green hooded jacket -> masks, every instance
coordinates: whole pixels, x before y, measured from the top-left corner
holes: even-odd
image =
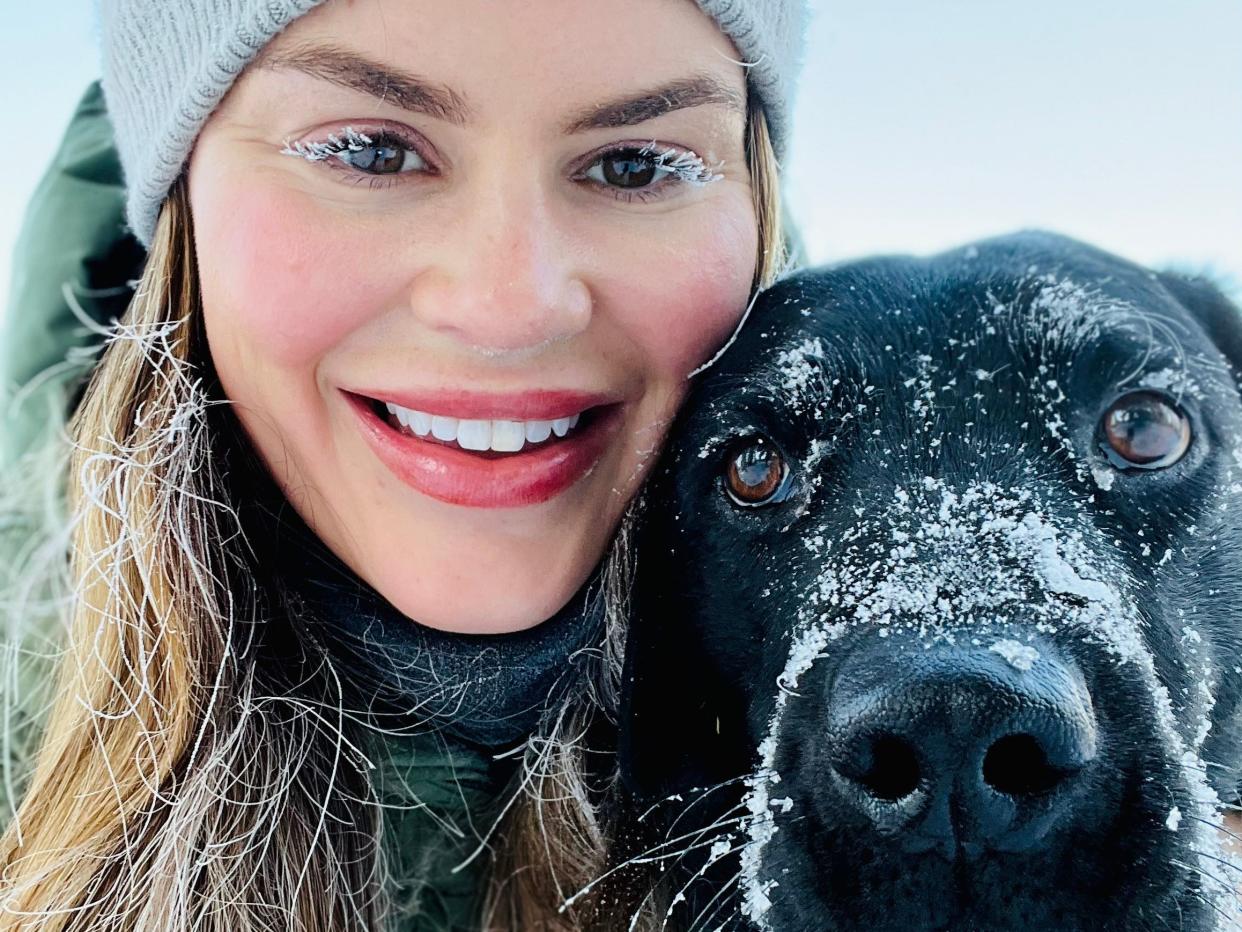
[[[22,454],[38,448],[51,432],[62,430],[91,372],[101,338],[89,322],[105,323],[123,314],[132,290],[127,284],[140,276],[146,252],[125,227],[122,173],[100,87],[95,81],[81,99],[53,161],[29,203],[13,258],[13,278],[0,343],[0,471],[16,467]],[[486,857],[475,858],[466,868],[453,872],[479,844],[479,835],[491,824],[510,772],[483,752],[436,734],[389,740],[379,759],[389,761],[378,778],[382,801],[406,808],[386,813],[386,835],[398,856],[396,900],[410,904],[410,915],[399,924],[400,932],[460,932],[477,928]],[[0,779],[0,825],[9,821],[17,792]],[[800,243],[786,217],[786,233],[796,262],[802,259]],[[8,537],[7,548],[20,534],[12,526],[0,528]],[[16,688],[21,694],[36,690],[32,683]],[[5,753],[14,758],[23,752],[10,746]],[[0,555],[0,567],[13,562]]]

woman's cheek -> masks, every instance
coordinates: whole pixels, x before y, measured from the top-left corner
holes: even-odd
[[[713,236],[698,239],[684,251],[668,252],[661,263],[649,266],[632,280],[650,283],[644,294],[623,306],[633,308],[631,325],[655,369],[663,375],[679,381],[713,355],[733,333],[745,309],[754,275],[758,239],[750,215],[730,222],[717,223]]]
[[[283,369],[311,367],[390,302],[396,292],[392,275],[393,263],[375,249],[373,236],[350,235],[347,225],[331,223],[309,198],[287,190],[233,191],[233,196],[215,200],[204,219],[196,215],[196,235],[203,278],[203,301],[209,319],[227,317],[228,330],[245,333],[245,343],[260,350],[267,363]]]

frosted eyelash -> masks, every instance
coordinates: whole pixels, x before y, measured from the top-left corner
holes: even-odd
[[[724,179],[719,171],[724,165],[723,160],[710,169],[696,153],[661,147],[653,140],[638,150],[638,154],[650,158],[657,167],[674,173],[681,180],[689,184],[703,185]],[[345,152],[355,152],[373,144],[372,138],[348,125],[343,131],[344,140],[331,133],[324,142],[291,142],[286,138],[281,154],[296,156],[311,161],[322,161],[332,157],[338,157]]]
[[[671,171],[682,181],[695,185],[703,185],[722,180],[724,176],[718,172],[725,165],[722,160],[710,169],[696,153],[689,151],[680,151],[670,148],[661,148],[654,139],[637,151],[640,156],[651,157],[657,167]]]
[[[286,138],[281,154],[296,156],[311,161],[320,161],[339,156],[346,152],[356,152],[373,144],[372,138],[355,130],[351,125],[344,128],[344,140],[333,134],[328,134],[327,141],[306,143],[300,142],[291,143]]]

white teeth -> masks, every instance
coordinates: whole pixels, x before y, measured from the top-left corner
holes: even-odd
[[[580,422],[580,413],[554,420],[532,420],[524,421],[500,419],[494,420],[466,419],[430,414],[390,403],[384,403],[387,410],[406,430],[420,437],[430,435],[440,441],[455,442],[463,449],[474,451],[520,452],[526,444],[540,444],[552,436],[563,437]]]
[[[491,422],[491,449],[500,452],[516,452],[521,450],[526,440],[524,423],[516,421],[498,420]]]
[[[409,418],[409,425],[414,432],[419,436],[426,436],[431,432],[432,417],[422,412],[405,409],[401,410],[408,410]]]
[[[475,451],[484,451],[491,449],[492,435],[492,422],[485,420],[476,420],[462,419],[458,424],[456,441],[464,449]]]
[[[552,421],[530,421],[525,423],[525,436],[527,441],[534,443],[538,443],[546,440],[551,436],[552,428]]]
[[[457,438],[458,418],[433,415],[431,419],[431,433],[434,438],[443,441],[455,441]]]

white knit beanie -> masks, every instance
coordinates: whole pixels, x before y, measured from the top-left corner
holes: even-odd
[[[181,170],[202,127],[242,70],[279,31],[324,0],[101,0],[103,91],[115,133],[127,188],[127,220],[136,237],[149,247],[162,203]],[[749,87],[764,106],[778,159],[783,156],[788,139],[792,91],[801,63],[807,14],[806,0],[696,0],[732,40],[747,64]]]

